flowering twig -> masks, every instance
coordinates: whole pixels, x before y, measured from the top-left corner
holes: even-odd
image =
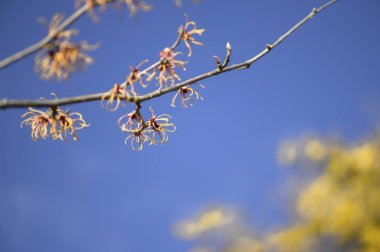
[[[12,55],[0,61],[0,69],[4,68],[17,61],[37,51],[42,48],[53,39],[56,35],[64,30],[73,23],[77,20],[88,11],[88,5],[84,5],[78,9],[70,16],[63,21],[54,31],[54,32],[48,34],[48,35],[38,42]],[[115,0],[107,0],[110,2],[117,1]]]
[[[106,109],[110,111],[116,111],[121,103],[121,100],[131,101],[136,101],[137,94],[134,89],[134,83],[137,82],[143,87],[148,87],[143,82],[143,76],[147,76],[146,80],[150,81],[154,77],[156,73],[156,69],[163,65],[167,59],[161,57],[159,60],[142,70],[139,69],[143,64],[148,62],[147,58],[141,62],[135,67],[130,67],[131,72],[123,83],[119,84],[114,84],[113,88],[107,92],[103,93],[101,100],[102,104],[107,98]],[[182,39],[185,30],[181,26],[178,31],[178,36],[174,42],[169,48],[165,48],[161,53],[168,51],[172,54],[173,50],[179,45]],[[116,105],[113,104],[116,99]],[[130,90],[127,90],[128,85]],[[113,108],[110,108],[112,104]],[[131,97],[130,93],[133,95]]]
[[[267,44],[263,50],[255,56],[243,62],[229,66],[227,65],[229,57],[227,50],[226,64],[220,71],[220,68],[204,73],[172,86],[159,89],[144,95],[140,95],[133,97],[126,96],[121,98],[128,101],[141,104],[143,102],[160,96],[170,92],[178,91],[179,88],[190,85],[219,74],[239,69],[246,69],[266,55],[285,40],[299,28],[320,12],[339,1],[337,0],[332,0],[318,8],[314,8],[310,13],[280,37],[272,44]],[[111,94],[103,93],[96,93],[98,94],[93,94],[49,100],[30,100],[4,99],[0,99],[0,108],[17,108],[34,106],[32,107],[55,107],[65,105],[92,101],[104,99],[108,99]],[[158,61],[143,71],[148,72],[158,66],[161,63]],[[180,35],[172,47],[176,47],[180,43],[181,37]]]
[[[161,59],[160,59],[144,69],[140,71],[139,70],[140,74],[141,75],[147,74],[161,64],[163,60]],[[182,27],[180,27],[178,32],[178,36],[171,46],[168,48],[172,51],[177,47],[178,47],[181,41],[183,33],[183,31]],[[121,84],[121,85],[126,84],[127,80],[126,81]]]

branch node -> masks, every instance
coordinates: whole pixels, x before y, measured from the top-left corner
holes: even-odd
[[[141,131],[148,127],[148,126],[143,117],[140,111],[141,107],[142,109],[141,101],[136,101],[138,102],[135,102],[136,107],[135,112],[140,118],[142,123],[142,128],[138,130]]]
[[[223,69],[221,63],[220,58],[219,57],[214,55],[213,58],[215,58],[215,61],[219,71],[221,71]]]
[[[52,112],[51,113],[53,118],[55,118],[57,114],[57,112],[58,106],[51,106],[50,108]]]
[[[317,8],[313,8],[311,13],[312,17],[314,16],[318,13],[318,9]]]

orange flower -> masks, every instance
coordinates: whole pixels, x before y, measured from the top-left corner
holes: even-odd
[[[196,34],[201,36],[205,30],[206,29],[197,29],[197,26],[195,22],[193,21],[188,21],[188,17],[186,14],[186,23],[183,31],[182,38],[184,41],[186,46],[189,50],[188,56],[190,57],[192,54],[192,49],[190,43],[192,43],[196,45],[200,45],[203,46],[204,44],[194,39],[193,35]],[[189,29],[192,25],[192,29],[190,31]],[[180,32],[182,32],[181,29]]]
[[[147,142],[149,140],[149,136],[146,133],[146,131],[141,130],[139,131],[133,132],[128,136],[127,136],[125,140],[125,144],[127,144],[128,141],[130,141],[130,144],[133,150],[142,150],[143,146],[143,143]]]
[[[64,111],[58,108],[56,113],[57,113],[56,117],[55,118],[59,125],[59,129],[58,134],[55,138],[53,137],[54,141],[56,139],[66,140],[67,138],[67,133],[73,135],[74,142],[78,140],[78,137],[76,131],[85,127],[89,127],[90,125],[86,123],[81,114],[77,112],[70,113],[69,111]]]
[[[147,134],[148,132],[146,129],[147,125],[144,124],[141,115],[135,111],[132,112],[122,117],[118,120],[118,125],[122,132],[126,132],[128,135],[125,140],[125,145],[129,140],[131,146],[133,150],[142,150],[143,146],[143,142],[144,143],[149,140],[149,135]]]
[[[72,43],[70,40],[72,35],[78,34],[77,30],[60,31],[51,41],[44,46],[40,53],[38,53],[35,59],[35,70],[41,73],[41,77],[44,79],[49,79],[55,77],[58,79],[66,79],[75,69],[84,70],[88,64],[93,63],[93,59],[84,53],[84,51],[93,50],[97,48],[97,45],[90,45],[85,41],[77,43]],[[49,34],[55,34],[64,17],[58,14],[54,16],[49,26]]]
[[[157,68],[159,72],[158,80],[161,89],[165,83],[165,86],[167,86],[169,80],[172,86],[175,82],[175,79],[180,80],[181,80],[175,70],[176,67],[179,67],[186,71],[185,66],[185,64],[188,62],[176,60],[175,57],[182,53],[178,52],[174,53],[170,48],[165,48],[160,54],[161,63],[160,64]]]
[[[122,96],[123,98],[127,93],[126,88],[126,84],[122,84],[122,85],[115,84],[114,87],[102,96],[101,100],[102,106],[107,95],[109,95],[110,96],[106,104],[106,109],[110,111],[116,111],[120,104]],[[116,98],[116,105],[112,108],[110,108],[114,102]]]
[[[57,135],[56,127],[56,123],[54,117],[52,117],[52,110],[50,109],[46,112],[34,109],[30,107],[28,109],[29,111],[25,113],[21,116],[23,118],[27,116],[29,116],[29,117],[22,121],[22,122],[20,126],[22,127],[24,123],[26,126],[30,126],[32,130],[31,135],[33,141],[37,141],[40,136],[42,139],[46,139],[49,135],[49,133],[51,134],[54,139]],[[49,129],[50,126],[50,131]]]
[[[168,138],[168,132],[172,133],[177,129],[173,123],[168,123],[171,118],[171,116],[167,114],[163,114],[159,116],[156,116],[151,108],[149,108],[152,113],[152,115],[147,124],[149,128],[149,133],[153,134],[150,138],[150,146],[151,144],[155,144],[159,141],[156,140],[156,136],[158,136],[159,140],[160,143],[164,143],[167,142]]]
[[[142,127],[142,119],[140,115],[134,111],[130,113],[121,117],[118,121],[118,125],[122,132],[134,132],[140,130]],[[124,120],[126,120],[127,121],[123,123]]]
[[[189,106],[193,106],[194,102],[194,100],[198,100],[199,99],[203,100],[203,97],[196,91],[188,85],[185,86],[180,88],[174,96],[172,100],[171,106],[174,107],[175,107],[175,102],[179,94],[181,98],[181,105],[185,108],[187,108]],[[203,89],[204,87],[204,86],[200,84],[199,84]]]
[[[147,80],[150,81],[149,75],[146,73],[139,70],[139,68],[145,63],[149,61],[147,60],[143,60],[143,61],[139,63],[136,67],[130,67],[131,72],[127,77],[126,83],[128,87],[129,85],[131,89],[131,92],[135,95],[137,95],[134,90],[134,83],[137,82],[144,88],[148,87],[147,86],[147,85],[143,83],[142,76],[148,76]]]

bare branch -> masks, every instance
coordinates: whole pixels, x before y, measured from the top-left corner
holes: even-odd
[[[260,59],[281,43],[294,32],[317,14],[340,0],[332,0],[318,8],[314,8],[309,14],[294,26],[275,41],[274,43],[266,45],[265,49],[253,57],[243,62],[230,66],[226,66],[222,69],[218,68],[214,70],[204,73],[172,86],[161,89],[159,89],[144,95],[132,97],[123,97],[124,100],[141,105],[142,102],[158,97],[167,93],[177,91],[179,88],[196,83],[200,81],[222,73],[228,72],[233,70],[249,68],[252,64]],[[86,95],[50,100],[27,100],[5,99],[0,99],[0,108],[9,108],[32,107],[54,107],[71,104],[93,101],[102,99],[102,97],[109,98],[106,91],[106,93],[102,93]],[[174,49],[180,42],[180,36],[173,45]],[[158,62],[147,68],[151,70],[161,62]],[[144,71],[148,71],[146,68]],[[227,51],[227,56],[229,57]]]

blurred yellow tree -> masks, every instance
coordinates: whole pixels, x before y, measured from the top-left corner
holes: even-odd
[[[287,252],[326,251],[380,252],[380,135],[379,135],[360,144],[352,146],[315,139],[305,139],[291,143],[286,141],[279,150],[279,161],[286,164],[300,164],[304,167],[318,165],[322,171],[306,186],[300,189],[300,194],[296,199],[294,208],[296,219],[293,224],[281,230],[260,237],[242,232],[223,238],[228,243],[222,248],[197,248],[193,251],[209,252],[214,251],[239,252],[275,251]],[[205,236],[206,230],[213,233],[226,223],[231,226],[231,221],[224,220],[223,215],[219,214],[219,218],[214,218],[213,225],[207,225],[203,228],[191,229],[191,236],[186,237],[186,230],[189,226],[189,220],[178,224],[178,233],[181,237],[190,238],[196,237],[193,230],[199,230],[198,237]],[[217,213],[215,208],[202,213],[191,225],[196,227],[204,223],[209,223],[204,219],[212,213]],[[225,218],[232,219],[230,215],[224,214]],[[219,219],[219,223],[214,222]]]

